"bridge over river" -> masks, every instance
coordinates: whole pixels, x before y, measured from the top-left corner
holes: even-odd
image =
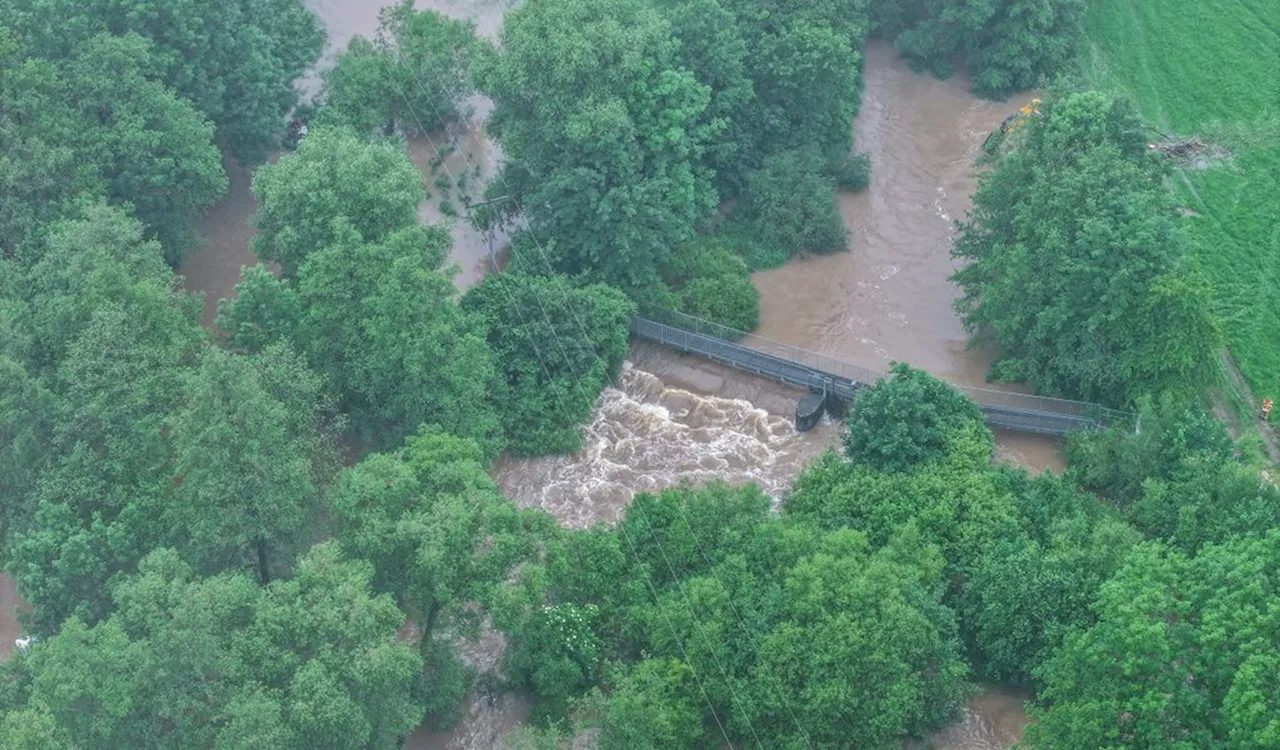
[[[696,354],[756,374],[810,390],[797,406],[796,425],[800,431],[816,426],[825,410],[839,417],[860,388],[874,384],[886,375],[862,367],[749,334],[680,313],[665,312],[661,321],[638,317],[632,318],[630,325],[632,336],[661,343],[682,352]],[[1113,422],[1127,420],[1130,415],[1089,403],[997,390],[954,386],[979,404],[990,426],[1017,431],[1051,435],[1062,435],[1079,429],[1103,427]]]

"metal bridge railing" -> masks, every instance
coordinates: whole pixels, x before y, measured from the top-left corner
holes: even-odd
[[[654,322],[723,340],[750,349],[803,365],[812,369],[860,383],[873,384],[887,376],[880,372],[741,331],[675,311],[660,311],[647,316]],[[1049,414],[1073,417],[1106,423],[1131,421],[1133,415],[1092,403],[998,390],[952,385],[982,406],[1024,411],[1028,414]],[[670,342],[678,346],[679,342]]]

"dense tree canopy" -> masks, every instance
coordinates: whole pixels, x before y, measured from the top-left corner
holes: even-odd
[[[1206,544],[1224,541],[1235,536],[1280,527],[1280,492],[1272,483],[1260,481],[1257,470],[1238,461],[1226,427],[1211,415],[1167,397],[1156,403],[1145,401],[1138,419],[1139,431],[1115,428],[1104,433],[1075,435],[1070,441],[1071,470],[1081,484],[1124,509],[1130,522],[1147,536],[1192,553]]]
[[[598,284],[575,288],[565,277],[542,277],[510,272],[492,276],[466,293],[462,303],[463,309],[481,314],[486,323],[486,336],[501,374],[498,392],[489,394],[497,404],[510,449],[518,456],[573,452],[581,448],[579,426],[589,420],[597,398],[605,386],[615,378],[629,349],[628,325],[635,308],[619,290]]]
[[[155,236],[161,238],[170,261],[175,263],[190,246],[193,219],[221,196],[227,184],[213,140],[213,126],[190,104],[154,78],[154,50],[141,36],[114,37],[103,34],[84,40],[69,57],[55,61],[25,56],[31,51],[6,31],[0,31],[0,95],[0,145],[5,146],[0,162],[0,181],[11,187],[0,200],[0,251],[11,254],[30,237],[39,220],[52,220],[83,194],[108,198],[116,204],[129,203]]]
[[[749,51],[737,18],[721,0],[658,0],[655,4],[670,24],[672,32],[679,43],[679,61],[700,83],[710,89],[711,97],[703,117],[714,136],[704,145],[702,160],[715,176],[717,187],[731,192],[736,188],[743,172],[754,159],[757,148],[751,140],[754,136],[748,126],[750,106],[755,96],[753,83],[747,72]]]
[[[373,42],[357,36],[350,41],[334,67],[325,73],[324,106],[319,115],[322,121],[348,125],[365,135],[379,128],[393,130],[397,127],[410,132],[435,129],[465,114],[463,107],[472,92],[469,76],[469,65],[477,47],[473,23],[448,18],[433,10],[414,10],[412,0],[385,7],[380,13],[380,27]]]
[[[314,506],[318,491],[313,442],[308,444],[320,388],[319,381],[304,368],[289,367],[291,353],[277,350],[250,358],[232,355],[214,349],[207,352],[187,387],[187,399],[169,425],[174,454],[174,486],[167,511],[173,528],[182,530],[186,541],[182,548],[203,572],[234,570],[250,564],[264,583],[292,560],[307,527],[307,509]],[[302,398],[281,399],[275,388],[290,388]],[[288,368],[273,379],[260,370],[272,367]],[[302,414],[290,414],[290,407],[302,410]]]
[[[666,281],[675,290],[679,311],[741,331],[751,332],[758,325],[760,312],[760,294],[751,281],[747,263],[718,237],[701,237],[682,248],[668,271]]]
[[[1052,704],[1029,729],[1032,748],[1116,747],[1121,748],[1261,748],[1273,744],[1280,721],[1275,697],[1277,584],[1280,538],[1274,531],[1261,539],[1242,539],[1207,548],[1193,559],[1155,544],[1146,544],[1112,580],[1104,584],[1095,606],[1098,623],[1072,635],[1042,671],[1044,700]]]
[[[1005,477],[1019,505],[1021,529],[993,542],[968,572],[959,609],[969,643],[981,657],[981,670],[989,679],[1025,681],[1058,650],[1066,634],[1095,621],[1090,606],[1100,586],[1117,571],[1141,536],[1114,512],[1053,475],[1031,480],[1011,474]]]
[[[367,142],[344,128],[318,128],[302,142],[297,152],[281,159],[277,164],[264,166],[254,174],[253,192],[262,205],[255,219],[254,250],[260,257],[279,262],[286,276],[294,276],[310,253],[333,246],[338,240],[380,243],[395,231],[417,224],[417,205],[426,197],[421,178],[399,144],[392,141]]]
[[[25,497],[14,499],[10,567],[18,576],[28,600],[35,604],[37,628],[53,627],[74,610],[91,619],[109,603],[106,580],[130,567],[165,538],[165,528],[156,520],[172,479],[166,464],[171,452],[164,433],[167,416],[184,400],[185,369],[194,363],[201,342],[192,299],[175,290],[157,243],[144,240],[142,226],[119,209],[96,206],[50,227],[38,255],[13,293],[19,295],[14,342],[28,342],[9,355],[21,358],[27,376],[40,379],[24,386],[42,397],[25,408],[48,408],[31,416],[48,430],[39,473]]]
[[[1037,719],[1026,740],[1035,748],[1259,748],[1277,745],[1280,491],[1183,392],[1147,401],[1143,392],[1195,383],[1216,340],[1194,277],[1186,271],[1159,169],[1127,107],[1091,93],[1063,95],[1009,140],[958,239],[965,322],[1001,347],[996,373],[1054,391],[1141,405],[1139,422],[1070,438],[1067,473],[1035,476],[1001,464],[976,404],[905,364],[850,405],[843,455],[830,450],[775,499],[755,487],[684,487],[635,497],[618,523],[573,531],[503,498],[489,470],[504,446],[523,456],[575,449],[593,403],[628,354],[627,319],[638,309],[668,306],[747,330],[760,314],[747,263],[844,246],[834,188],[866,185],[866,161],[849,150],[863,40],[873,24],[923,64],[968,63],[986,93],[1028,84],[1059,67],[1080,3],[826,0],[528,0],[512,13],[499,48],[478,45],[472,26],[401,3],[386,11],[377,41],[354,43],[331,73],[309,137],[255,179],[259,265],[248,267],[212,333],[199,328],[199,302],[172,273],[197,216],[225,187],[216,145],[250,161],[274,147],[299,74],[320,50],[317,22],[296,0],[237,0],[219,5],[128,0],[0,0],[0,563],[32,606],[22,625],[38,638],[0,667],[0,745],[18,748],[397,748],[421,721],[439,729],[459,717],[475,673],[462,645],[492,627],[507,641],[501,668],[476,687],[526,691],[551,744],[565,730],[590,728],[600,748],[903,746],[953,719],[977,676],[1034,687]],[[471,65],[496,102],[493,125],[510,160],[490,192],[498,218],[527,217],[508,268],[458,297],[448,231],[418,223],[424,188],[398,134],[457,118]]]
[[[745,161],[751,168],[759,165],[764,155],[792,149],[813,147],[837,157],[849,150],[854,115],[857,113],[861,83],[861,52],[869,27],[865,0],[724,0],[724,4],[736,15],[750,55],[746,58],[747,74],[753,83],[755,98],[748,111],[741,115],[742,124],[752,133],[749,141],[758,150]]]
[[[147,77],[176,92],[216,125],[218,143],[244,162],[260,162],[277,144],[285,125],[284,116],[298,100],[294,82],[319,56],[325,38],[318,19],[297,0],[230,0],[226,2],[176,4],[154,0],[3,0],[0,4],[0,19],[13,26],[35,51],[54,60],[77,57],[90,40],[103,33],[119,36],[137,35],[151,43],[139,59],[148,62]],[[98,67],[97,74],[108,78],[120,75],[116,67]],[[190,189],[176,179],[164,187]],[[127,77],[114,85],[128,85]]]
[[[685,746],[758,741],[769,747],[836,746],[887,747],[905,735],[917,735],[948,720],[964,694],[964,674],[952,611],[941,604],[942,555],[910,527],[894,534],[883,548],[872,547],[865,535],[846,529],[824,532],[809,524],[787,522],[769,514],[767,500],[756,490],[714,486],[698,491],[677,490],[637,498],[616,530],[572,532],[549,552],[547,604],[535,599],[514,631],[512,669],[517,679],[548,700],[564,701],[566,691],[586,690],[609,655],[646,654],[645,659],[610,677],[613,686],[604,709],[604,743],[657,748],[665,740]],[[625,565],[634,584],[620,590],[609,568]]]
[[[21,719],[47,728],[46,747],[231,748],[270,746],[280,748],[395,748],[416,725],[423,713],[410,696],[422,660],[395,636],[403,617],[390,597],[371,594],[369,565],[344,559],[335,543],[315,548],[300,561],[296,578],[261,588],[249,577],[233,574],[201,579],[170,549],[156,550],[143,561],[138,573],[122,581],[113,594],[118,609],[108,620],[91,626],[73,617],[56,636],[39,644],[9,670],[16,683],[6,687],[6,708],[28,705]]]
[[[957,306],[968,328],[981,339],[993,339],[1000,351],[991,373],[997,379],[1028,382],[1041,392],[1123,405],[1145,392],[1192,387],[1203,379],[1220,338],[1218,328],[1207,307],[1207,289],[1185,265],[1184,246],[1170,194],[1162,183],[1162,166],[1146,148],[1139,121],[1124,100],[1111,100],[1097,92],[1074,93],[1042,106],[1043,114],[1026,126],[1023,145],[1002,158],[980,184],[971,214],[961,223],[953,254],[970,263],[953,277],[965,291]]]
[[[775,251],[784,258],[803,253],[827,253],[847,249],[848,233],[835,206],[835,184],[825,173],[826,168],[820,155],[813,148],[778,153],[765,159],[760,168],[747,174],[742,195],[742,214],[756,240]]]
[[[1087,6],[1083,0],[880,0],[870,3],[879,34],[896,38],[898,50],[918,67],[926,67],[940,75],[949,75],[957,64],[965,66],[971,74],[974,92],[985,97],[1002,98],[1016,92],[1037,87],[1072,63],[1082,36],[1082,22]]]
[[[420,652],[427,667],[415,692],[434,723],[446,723],[454,717],[467,686],[466,677],[448,636],[466,632],[478,621],[474,602],[489,603],[493,588],[502,583],[538,538],[538,517],[525,516],[500,494],[486,473],[485,455],[477,443],[428,428],[393,453],[371,455],[341,473],[334,487],[333,512],[339,523],[338,539],[354,554],[373,564],[373,589],[393,595],[417,628]]]
[[[485,340],[483,319],[459,307],[451,270],[441,270],[452,239],[441,227],[413,227],[396,232],[377,244],[363,244],[348,230],[348,239],[313,253],[299,274],[298,289],[305,312],[298,336],[314,367],[329,377],[356,429],[376,446],[392,446],[424,424],[437,424],[456,435],[475,438],[494,454],[501,446],[501,424],[487,395],[499,374],[494,354]]]
[[[481,89],[495,101],[489,127],[501,141],[508,160],[495,184],[515,198],[535,231],[554,241],[534,246],[549,251],[555,269],[569,273],[588,272],[631,293],[660,285],[659,272],[673,251],[715,207],[716,196],[705,173],[695,164],[713,131],[705,116],[711,91],[684,68],[670,24],[645,0],[535,0],[518,5],[507,15],[499,52],[480,68]]]
[[[891,376],[859,392],[853,402],[845,423],[846,431],[844,438],[846,456],[856,463],[866,463],[878,469],[904,470],[941,457],[948,452],[948,443],[960,433],[990,436],[982,424],[983,416],[977,404],[947,384],[904,363],[892,363]]]

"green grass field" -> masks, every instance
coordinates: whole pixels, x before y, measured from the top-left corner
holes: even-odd
[[[1128,95],[1157,129],[1179,136],[1202,135],[1230,150],[1234,156],[1212,168],[1182,171],[1178,185],[1183,205],[1199,214],[1184,219],[1194,246],[1194,261],[1213,279],[1217,309],[1223,320],[1230,349],[1256,395],[1280,398],[1280,0],[1092,0],[1087,25],[1090,47],[1085,57],[1085,73],[1094,85]]]

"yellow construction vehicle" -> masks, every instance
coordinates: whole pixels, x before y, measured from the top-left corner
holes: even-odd
[[[1007,134],[1015,131],[1019,128],[1031,117],[1041,115],[1039,108],[1041,100],[1037,98],[1031,100],[1017,112],[1011,115],[1002,122],[1000,130],[1002,134]]]
[[[1004,137],[1020,128],[1030,118],[1041,114],[1039,108],[1041,100],[1036,98],[1031,100],[1016,112],[1007,117],[1002,123],[998,131],[994,131],[988,135],[983,144],[983,149],[991,156],[1003,141]]]

